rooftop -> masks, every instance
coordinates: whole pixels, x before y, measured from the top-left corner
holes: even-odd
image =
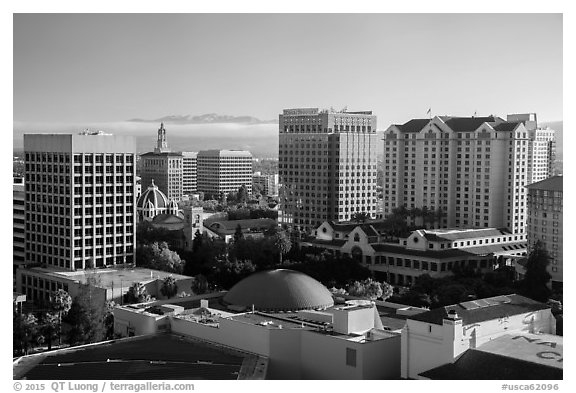
[[[127,288],[135,282],[147,283],[159,279],[163,279],[166,277],[171,276],[178,280],[186,279],[191,277],[178,274],[166,272],[145,268],[119,269],[114,269],[110,268],[81,271],[57,270],[53,268],[34,267],[29,269],[34,272],[38,272],[53,276],[83,283],[87,282],[88,277],[92,276],[99,280],[99,287],[107,289],[125,287]]]
[[[544,334],[539,335],[523,333],[515,335],[505,335],[490,341],[475,349],[468,349],[454,364],[447,364],[419,374],[427,378],[434,379],[469,380],[473,379],[544,380],[558,380],[563,379],[563,337]]]
[[[217,345],[172,334],[149,335],[104,342],[90,346],[75,347],[22,358],[14,367],[14,379],[45,380],[173,380],[207,379],[214,380],[244,379],[250,376],[250,371],[254,372],[254,360],[257,356]],[[252,362],[252,370],[248,367]]]
[[[522,314],[550,308],[550,306],[516,294],[511,294],[504,296],[499,296],[472,301],[464,302],[458,304],[442,307],[408,317],[408,319],[418,321],[439,325],[443,325],[443,319],[447,318],[448,312],[454,310],[462,320],[462,325],[467,325],[479,322],[487,321],[509,316]]]
[[[506,229],[488,228],[467,229],[457,228],[446,228],[442,229],[426,229],[418,230],[425,234],[432,234],[447,240],[455,241],[456,240],[470,239],[474,238],[512,235],[512,233]]]
[[[563,191],[563,176],[554,176],[544,180],[534,183],[527,185],[526,188],[531,189],[541,190],[554,191]]]

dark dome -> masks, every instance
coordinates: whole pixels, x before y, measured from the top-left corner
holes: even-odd
[[[330,291],[318,281],[303,273],[286,269],[273,270],[258,272],[244,279],[238,283],[227,292],[223,299],[226,304],[249,307],[253,305],[256,310],[265,311],[294,311],[306,309],[323,309],[334,305]]]

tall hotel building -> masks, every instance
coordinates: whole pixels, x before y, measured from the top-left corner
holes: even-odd
[[[342,221],[350,220],[355,213],[363,212],[374,218],[376,212],[376,174],[377,155],[376,116],[370,111],[355,112],[318,110],[318,108],[285,109],[279,116],[279,181],[284,188],[281,192],[282,224],[295,227],[310,233],[326,220]]]
[[[153,182],[170,200],[181,201],[183,192],[183,158],[182,153],[176,152],[171,152],[167,145],[166,130],[162,123],[158,130],[157,145],[153,152],[144,153],[140,156],[141,166],[141,184],[142,190],[146,190]]]
[[[109,134],[85,132],[77,135],[55,134],[24,134],[25,166],[25,250],[27,263],[37,263],[69,270],[80,270],[91,266],[98,267],[134,263],[135,231],[136,224],[135,215],[135,142],[132,137],[114,136]]]
[[[563,282],[563,176],[554,176],[527,186],[528,192],[527,200],[528,216],[527,235],[528,247],[529,251],[534,246],[537,241],[540,241],[548,252],[550,259],[550,264],[548,268],[550,274],[553,287],[561,287]]]
[[[431,209],[443,209],[444,215],[435,226],[443,227],[480,228],[484,227],[507,228],[514,233],[524,234],[527,215],[525,186],[530,183],[533,133],[529,131],[522,121],[505,121],[498,117],[459,117],[442,116],[429,119],[414,119],[402,125],[391,125],[384,133],[384,192],[383,211],[386,216],[396,207],[404,205],[407,209],[427,207]]]
[[[197,187],[198,191],[214,196],[219,196],[224,193],[236,193],[243,184],[246,187],[248,194],[252,194],[252,156],[249,151],[233,150],[204,150],[197,153]]]

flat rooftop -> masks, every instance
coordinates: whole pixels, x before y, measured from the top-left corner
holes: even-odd
[[[100,282],[98,286],[107,289],[125,287],[127,288],[135,282],[147,283],[158,279],[162,279],[171,276],[177,280],[192,278],[187,276],[145,268],[131,268],[121,269],[111,268],[80,271],[59,270],[51,268],[34,267],[29,270],[35,272],[40,272],[50,276],[67,279],[83,283],[86,283],[89,276],[95,276]]]
[[[193,379],[232,380],[249,378],[253,374],[258,356],[217,345],[172,334],[160,334],[156,335],[135,337],[89,346],[77,347],[22,358],[13,368],[14,379],[45,380],[189,380]]]

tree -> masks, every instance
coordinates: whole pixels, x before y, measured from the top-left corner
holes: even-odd
[[[234,235],[234,242],[236,243],[243,239],[244,236],[243,235],[242,229],[239,223],[236,227]]]
[[[240,203],[246,203],[248,199],[248,193],[247,189],[245,185],[242,185],[238,190],[236,197],[237,202]]]
[[[198,230],[197,230],[194,236],[192,247],[192,251],[195,253],[199,251],[203,244],[203,238],[202,233]]]
[[[38,330],[38,322],[36,317],[32,313],[24,314],[13,313],[13,351],[15,355],[27,355],[31,347],[37,342]]]
[[[550,257],[548,253],[541,242],[537,241],[528,255],[525,266],[525,273],[524,277],[519,283],[520,294],[540,302],[546,302],[549,298],[551,294],[551,290],[548,286],[551,276],[547,269],[547,268],[550,263]]]
[[[109,340],[114,338],[114,315],[113,311],[116,306],[115,301],[106,301],[106,310],[104,318],[105,334],[104,339]]]
[[[355,281],[348,289],[348,293],[353,296],[368,298],[368,299],[373,300],[380,298],[386,299],[392,295],[393,289],[391,285],[385,282],[381,283],[373,280],[371,277],[363,281]]]
[[[78,345],[97,342],[102,340],[105,335],[105,328],[104,324],[105,314],[105,309],[100,290],[101,286],[101,280],[97,274],[86,275],[86,282],[79,285],[77,296],[74,299],[65,320],[72,326],[67,335],[70,345]]]
[[[282,231],[277,231],[273,237],[273,243],[275,247],[279,254],[279,263],[282,264],[283,255],[289,252],[292,246],[291,240],[284,230],[280,230]]]
[[[176,281],[173,276],[169,276],[165,278],[164,277],[160,291],[165,297],[170,298],[175,297],[178,292],[178,287]]]
[[[57,312],[59,321],[58,326],[58,335],[59,345],[61,345],[61,333],[62,317],[66,315],[69,311],[71,307],[72,303],[72,299],[70,295],[62,289],[60,289],[51,295],[51,306],[53,310]],[[49,350],[51,347],[51,342],[49,339]]]
[[[192,288],[191,288],[194,294],[198,295],[206,293],[208,289],[208,282],[205,276],[204,276],[200,274],[196,276],[195,276],[192,284]]]
[[[146,288],[143,284],[139,282],[135,282],[128,290],[123,299],[125,304],[141,303],[148,302],[152,300],[151,296],[148,293]]]
[[[264,185],[260,183],[254,183],[253,186],[252,190],[253,194],[257,194],[263,196],[264,194]]]
[[[178,253],[169,249],[167,242],[155,242],[149,245],[143,245],[137,249],[137,265],[141,267],[147,267],[153,269],[170,272],[181,273],[183,269],[184,265]]]
[[[352,215],[351,220],[356,222],[359,223],[363,223],[368,220],[370,219],[370,215],[368,213],[364,212],[357,212]]]
[[[60,338],[61,326],[61,321],[60,317],[58,313],[53,313],[47,312],[42,315],[41,324],[41,332],[47,342],[48,350],[52,350],[52,343],[53,339]]]

